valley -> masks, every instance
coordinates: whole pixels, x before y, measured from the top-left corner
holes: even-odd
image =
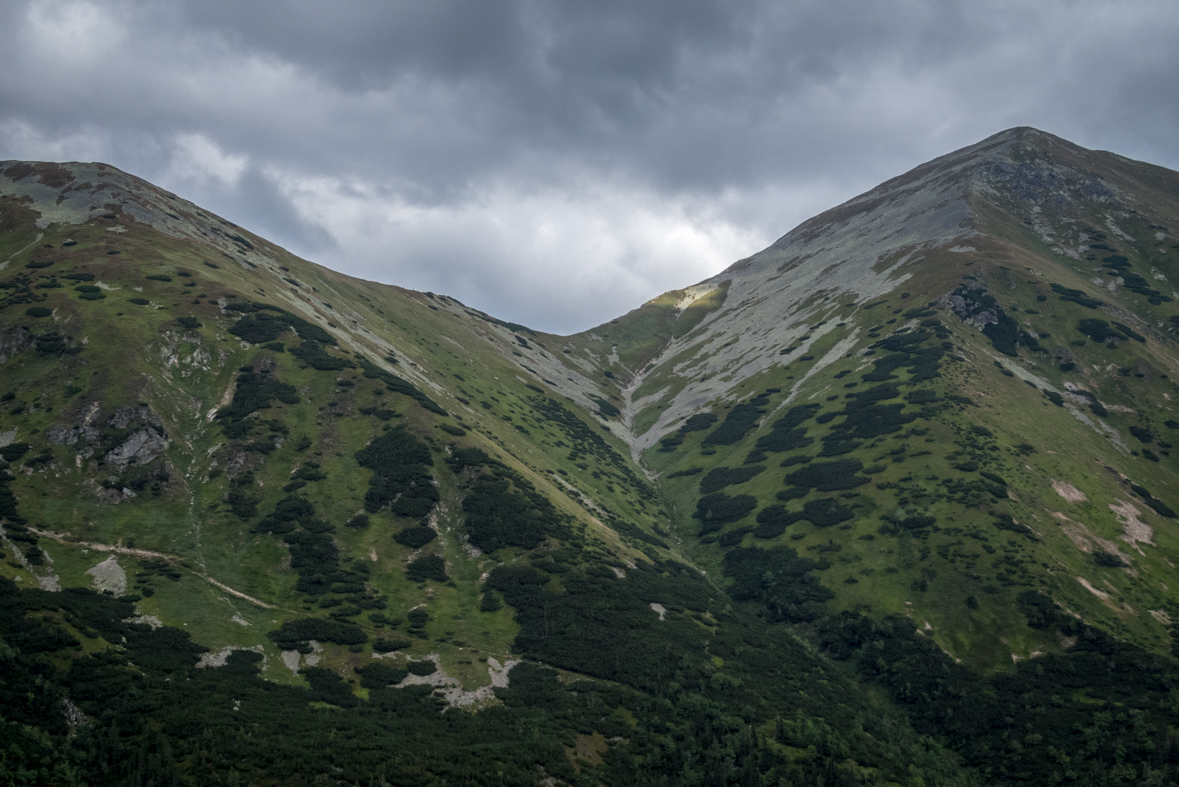
[[[642,784],[1169,784],[1179,777],[1175,591],[1179,350],[1179,174],[1020,127],[933,161],[804,223],[763,251],[584,333],[557,337],[487,315],[446,296],[351,278],[300,258],[180,197],[105,165],[0,162],[0,492],[3,693],[0,726],[19,743],[1,763],[30,775],[25,783],[311,784],[311,772],[332,783]]]

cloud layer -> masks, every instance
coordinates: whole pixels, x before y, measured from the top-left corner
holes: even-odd
[[[760,249],[802,220],[913,166],[1013,125],[1032,125],[1079,143],[1176,168],[1179,98],[1171,83],[1179,68],[1179,8],[1168,2],[866,0],[579,2],[496,0],[328,3],[294,0],[264,4],[199,0],[149,3],[126,0],[18,0],[0,5],[0,158],[106,161],[169,188],[317,262],[366,278],[442,292],[503,318],[558,332],[581,330],[623,313],[662,291],[691,284]]]

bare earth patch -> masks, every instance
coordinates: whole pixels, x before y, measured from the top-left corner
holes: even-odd
[[[1138,544],[1143,543],[1153,545],[1152,538],[1153,532],[1152,528],[1138,518],[1141,512],[1131,503],[1115,499],[1117,505],[1109,504],[1109,509],[1114,513],[1118,520],[1123,526],[1123,532],[1121,539],[1138,550],[1140,554],[1144,554]]]
[[[297,674],[301,655],[298,650],[281,651],[280,657],[286,667],[293,673]]]
[[[436,667],[436,672],[423,676],[408,674],[398,686],[402,687],[412,685],[434,685],[450,707],[470,708],[478,706],[495,699],[494,688],[507,688],[509,684],[509,671],[520,661],[509,659],[502,664],[495,658],[488,658],[488,670],[491,684],[469,691],[465,690],[456,678],[448,675],[441,667],[438,654],[434,653],[425,656],[423,660],[433,661]]]
[[[197,665],[198,668],[211,667],[221,667],[226,665],[228,656],[234,651],[255,652],[262,654],[263,658],[263,666],[265,666],[266,660],[266,655],[262,645],[256,645],[250,648],[227,646],[216,651],[209,651],[201,655]],[[297,650],[292,652],[297,654]]]
[[[85,572],[87,575],[91,576],[94,589],[100,592],[105,591],[110,591],[116,596],[121,596],[126,592],[127,582],[126,574],[115,557],[111,555]]]
[[[146,625],[153,629],[161,628],[163,625],[162,621],[156,616],[152,615],[139,614],[123,620],[123,622],[142,625]]]
[[[1061,525],[1061,529],[1070,540],[1083,552],[1088,553],[1092,553],[1092,542],[1089,540],[1091,535],[1084,526],[1070,520],[1067,516],[1060,512],[1053,512],[1053,516],[1058,519],[1062,520],[1065,524]]]
[[[1078,575],[1076,579],[1089,591],[1096,596],[1104,601],[1109,598],[1110,594],[1095,587],[1086,579]]]
[[[1088,499],[1086,495],[1074,486],[1066,482],[1053,479],[1052,484],[1053,489],[1062,497],[1067,501],[1071,503],[1086,502]]]
[[[1073,521],[1061,512],[1053,512],[1053,516],[1066,524],[1061,525],[1062,530],[1084,553],[1092,553],[1094,542],[1103,551],[1114,554],[1126,559],[1115,542],[1096,536],[1081,523]]]

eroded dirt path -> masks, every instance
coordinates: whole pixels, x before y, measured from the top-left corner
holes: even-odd
[[[61,544],[91,549],[96,551],[127,555],[138,558],[153,558],[162,559],[179,566],[182,570],[186,570],[213,586],[231,595],[263,608],[270,609],[280,609],[278,607],[234,589],[202,572],[185,567],[178,556],[151,550],[92,542],[74,541],[68,539],[62,534],[30,527],[29,531],[41,537],[49,538]]]

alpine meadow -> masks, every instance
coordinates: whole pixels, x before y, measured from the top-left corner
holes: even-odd
[[[555,336],[472,309],[450,297],[352,278],[304,260],[178,196],[104,164],[0,161],[0,771],[12,785],[901,785],[905,786],[1179,784],[1179,453],[1179,173],[1018,127],[932,161],[814,218],[719,274],[580,334]]]

